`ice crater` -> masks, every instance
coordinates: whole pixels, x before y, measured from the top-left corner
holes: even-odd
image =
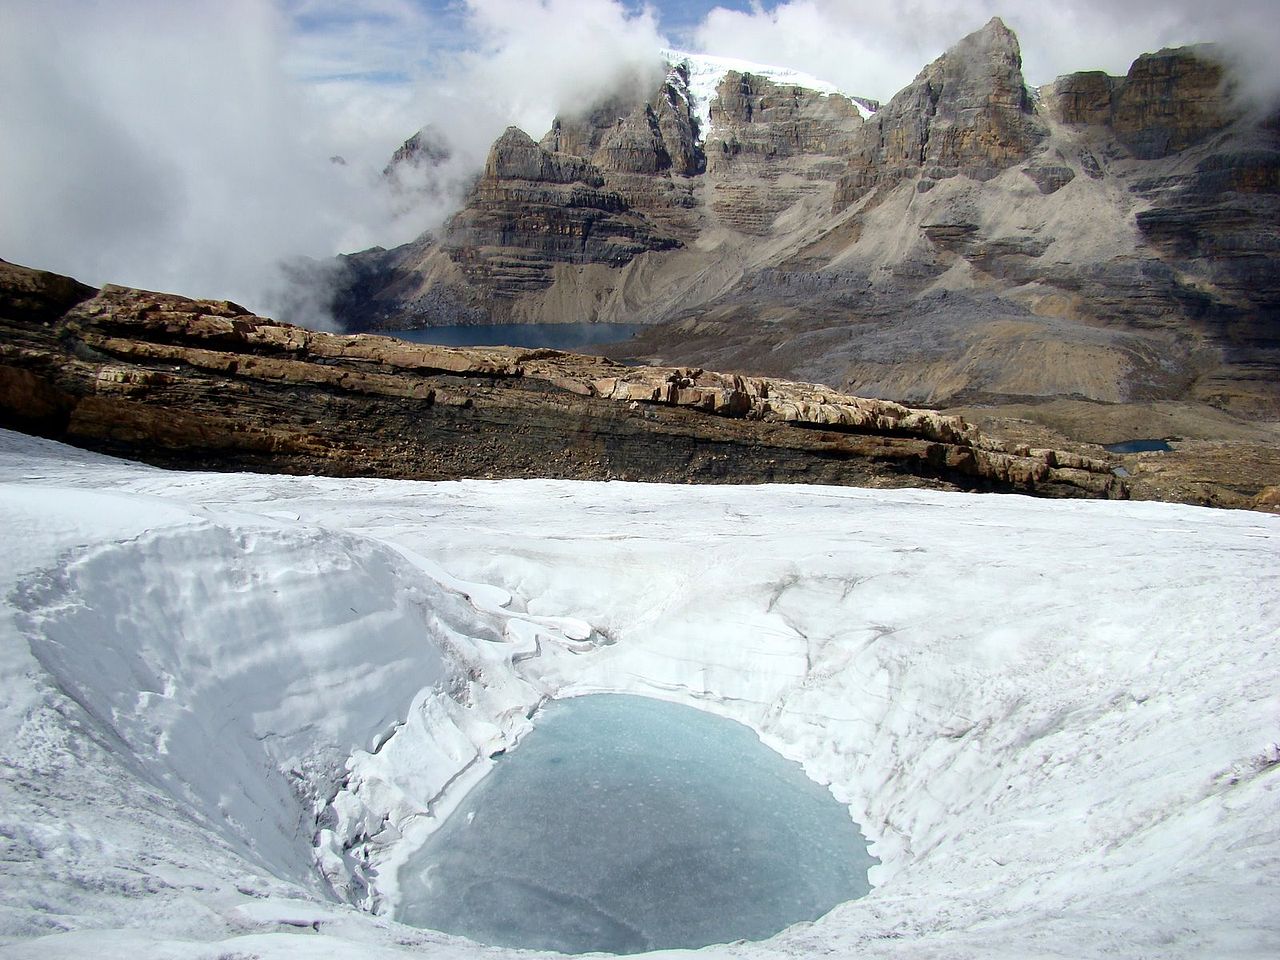
[[[399,920],[501,946],[581,952],[633,953],[652,949],[691,948],[740,939],[762,940],[798,921],[816,919],[836,905],[866,895],[872,858],[847,809],[794,764],[763,745],[748,727],[689,707],[631,695],[590,695],[548,704],[536,717],[534,731],[475,788],[449,818],[401,868]]]

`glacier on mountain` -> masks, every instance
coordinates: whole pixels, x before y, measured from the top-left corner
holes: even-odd
[[[698,119],[700,143],[712,132],[711,103],[716,96],[718,87],[729,72],[749,73],[781,85],[793,85],[816,91],[824,95],[839,94],[849,97],[864,120],[875,114],[870,101],[847,93],[833,84],[792,68],[772,66],[735,58],[693,53],[669,49],[661,51],[661,55],[672,69],[682,65],[687,73],[687,92],[692,101],[693,113]],[[684,82],[677,76],[670,79],[678,90],[685,87]]]

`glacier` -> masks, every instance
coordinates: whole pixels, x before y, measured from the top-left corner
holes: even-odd
[[[737,58],[690,52],[672,49],[662,49],[659,53],[670,68],[683,67],[687,75],[687,81],[672,73],[667,77],[677,90],[685,91],[691,100],[692,112],[698,119],[698,142],[702,144],[713,131],[711,103],[718,95],[718,87],[729,72],[747,73],[769,80],[778,85],[803,87],[825,96],[836,94],[848,96],[863,119],[869,119],[875,112],[864,98],[851,95],[829,82],[795,69],[762,64]]]
[[[869,957],[1270,957],[1280,952],[1280,669],[1280,518],[1157,503],[1039,501],[1022,497],[792,486],[697,487],[556,481],[419,482],[167,472],[0,431],[0,590],[0,957],[515,957],[515,952],[395,922],[399,869],[531,726],[530,714],[549,698],[625,692],[692,706],[741,722],[845,804],[872,844],[871,893],[765,940],[704,947],[703,956],[763,958],[839,953]]]

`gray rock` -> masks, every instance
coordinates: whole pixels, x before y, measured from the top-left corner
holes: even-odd
[[[1002,170],[1030,158],[1048,135],[1044,124],[1036,115],[1022,76],[1020,49],[1015,35],[996,17],[981,30],[969,35],[922,71],[913,82],[880,110],[859,137],[835,198],[838,208],[851,204],[879,185],[891,185],[903,179],[924,176],[936,180],[961,174],[980,180],[990,179]]]

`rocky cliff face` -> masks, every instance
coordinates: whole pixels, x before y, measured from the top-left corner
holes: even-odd
[[[653,97],[645,101],[623,95],[609,96],[596,106],[580,113],[556,117],[540,144],[544,149],[557,153],[589,158],[603,171],[626,174],[672,174],[692,177],[703,170],[704,161],[698,137],[697,121],[691,111],[687,89],[687,71],[678,65],[671,69]]]
[[[1044,124],[1035,114],[1021,71],[1021,56],[1017,39],[1001,20],[993,19],[982,30],[970,35],[920,73],[912,84],[894,97],[860,135],[837,195],[837,205],[853,203],[878,185],[892,185],[906,178],[917,180],[919,190],[930,189],[938,180],[961,175],[983,182],[1031,156],[1048,136]]]
[[[554,264],[602,264],[621,267],[645,251],[671,249],[679,242],[636,214],[620,193],[607,189],[603,172],[587,159],[546,151],[522,131],[511,127],[491,149],[484,171],[465,207],[449,224],[441,245],[474,287],[484,292],[491,315],[501,318],[511,301],[551,285]]]
[[[1280,417],[1280,123],[1260,124],[1231,108],[1230,79],[1209,48],[1168,50],[1138,58],[1126,77],[1075,73],[1036,93],[1025,88],[1017,39],[995,19],[948,51],[874,115],[853,101],[738,71],[724,74],[702,130],[684,73],[674,69],[648,101],[613,98],[580,115],[559,118],[540,145],[511,131],[498,143],[485,175],[441,241],[353,257],[344,315],[356,325],[402,326],[495,320],[632,321],[654,326],[633,348],[637,356],[838,384],[850,392],[932,404],[1080,397],[1111,403],[1196,399],[1251,417]]]
[[[1186,48],[1168,49],[1138,57],[1125,78],[1112,77],[1100,72],[1075,73],[1058,79],[1045,93],[1046,106],[1053,118],[1064,124],[1107,127],[1132,156],[1146,160],[1162,158],[1184,150],[1229,125],[1240,115],[1233,103],[1229,81],[1213,46]]]
[[[750,74],[730,71],[720,84],[710,112],[714,130],[706,143],[710,211],[717,222],[743,234],[768,235],[778,215],[810,197],[820,204],[828,204],[852,143],[865,122],[855,102],[841,95],[824,95],[797,86],[780,84]]]

